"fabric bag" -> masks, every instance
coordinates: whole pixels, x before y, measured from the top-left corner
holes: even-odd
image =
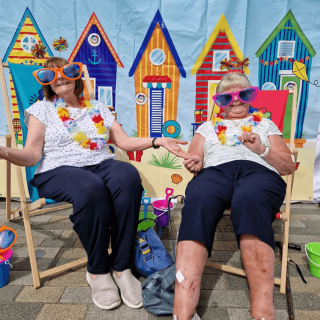
[[[172,234],[170,218],[170,203],[171,199],[177,198],[177,196],[174,197],[170,197],[168,201],[169,228],[169,229],[172,240],[173,252],[173,258],[174,264],[164,269],[158,271],[151,275],[141,283],[142,288],[142,292],[143,304],[145,310],[157,316],[163,316],[172,315],[174,296],[175,269],[175,247],[173,238]]]
[[[170,266],[174,263],[171,257],[167,252],[163,244],[160,239],[162,231],[161,227],[155,220],[159,232],[159,236],[150,226],[146,231],[138,231],[135,238],[134,246],[134,250],[135,260],[134,262],[135,268],[142,276],[147,277],[159,270],[166,268]]]

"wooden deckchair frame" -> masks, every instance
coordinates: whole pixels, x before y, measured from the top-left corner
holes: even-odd
[[[280,285],[280,294],[285,294],[286,292],[287,261],[288,255],[289,229],[290,208],[290,204],[293,184],[294,172],[293,174],[287,175],[286,178],[287,187],[285,199],[285,210],[281,214],[281,218],[284,222],[283,245],[282,259],[281,268],[281,274],[280,278],[275,278],[274,281],[275,285]],[[294,138],[296,125],[297,103],[297,88],[294,86],[293,90],[289,90],[289,94],[293,95],[292,111],[291,118],[291,126],[289,148],[294,155],[297,161],[298,150],[294,148]],[[207,261],[206,265],[213,268],[224,271],[234,274],[247,277],[245,270],[229,266],[214,262]],[[211,121],[214,104],[211,104],[208,111],[207,121]]]
[[[61,273],[69,269],[85,265],[87,262],[87,258],[82,258],[63,265],[40,272],[38,270],[35,254],[35,250],[32,235],[30,221],[30,215],[34,214],[45,213],[51,211],[64,209],[72,206],[71,204],[63,205],[57,207],[40,209],[46,205],[45,199],[41,198],[29,205],[27,203],[26,195],[23,180],[22,171],[22,167],[14,165],[15,173],[17,178],[21,207],[12,211],[11,208],[11,163],[7,162],[6,167],[6,177],[7,181],[6,186],[7,191],[6,198],[6,217],[8,221],[22,216],[23,218],[31,267],[34,288],[40,288],[40,279]],[[0,57],[0,80],[7,120],[9,131],[9,135],[6,135],[6,146],[8,147],[17,148],[16,139],[11,137],[15,137],[7,89],[4,72],[4,67],[8,67],[8,63],[3,63]],[[83,73],[90,98],[94,100],[94,94],[90,79],[86,65],[83,65]]]

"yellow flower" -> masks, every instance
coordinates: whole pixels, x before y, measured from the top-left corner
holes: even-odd
[[[89,145],[91,141],[90,138],[85,140],[80,144],[84,147],[85,148]]]
[[[219,139],[222,145],[225,144],[226,144],[226,135],[224,134],[220,134],[219,137]]]
[[[77,133],[73,136],[73,137],[76,142],[82,144],[87,138],[87,137],[84,133],[80,132],[79,132]]]
[[[212,120],[213,125],[215,126],[216,124],[216,122],[221,122],[221,118],[216,117],[215,116]]]
[[[98,128],[102,127],[103,125],[103,121],[102,121],[98,123],[94,123],[95,127]]]
[[[241,126],[241,131],[244,132],[252,132],[252,125],[247,126],[249,127],[243,126]]]
[[[105,133],[107,129],[104,127],[102,126],[97,129],[98,134],[104,134]]]
[[[69,116],[68,110],[64,108],[58,108],[57,112],[60,118],[67,117]]]
[[[258,111],[256,111],[251,114],[254,116],[256,116],[260,118],[260,122],[261,120],[264,116],[264,114],[260,111],[256,112]]]

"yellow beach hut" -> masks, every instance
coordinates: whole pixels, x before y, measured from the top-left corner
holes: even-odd
[[[19,24],[3,59],[3,62],[8,62],[18,64],[41,65],[45,62],[45,60],[53,55],[40,30],[28,7],[27,7]],[[15,129],[17,143],[22,144],[22,134],[16,94],[14,89],[12,80],[10,75],[10,90],[12,105],[13,119],[14,131]],[[45,51],[43,55],[38,57],[34,57],[31,50],[36,45],[42,43],[45,47]]]

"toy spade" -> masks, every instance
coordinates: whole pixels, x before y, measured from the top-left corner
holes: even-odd
[[[148,206],[151,202],[151,198],[149,197],[142,197],[142,203],[144,207],[144,219],[148,218],[147,217],[147,208]]]

